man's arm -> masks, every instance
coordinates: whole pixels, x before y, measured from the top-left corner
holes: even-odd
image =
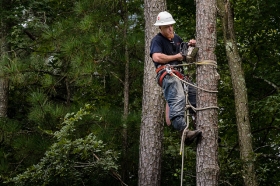
[[[163,64],[168,63],[168,62],[177,60],[178,61],[182,61],[183,59],[183,58],[182,54],[179,53],[175,55],[168,55],[161,53],[153,53],[152,56],[153,61],[158,63],[162,63]]]

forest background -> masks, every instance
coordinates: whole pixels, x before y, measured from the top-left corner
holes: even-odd
[[[88,185],[119,185],[123,182],[129,185],[137,185],[141,115],[145,36],[144,2],[140,0],[125,1],[121,0],[95,0],[71,1],[47,0],[35,1],[1,0],[1,18],[0,101],[0,112],[1,116],[0,127],[0,182],[4,185]],[[280,25],[280,2],[271,0],[237,0],[232,3],[234,14],[235,32],[247,85],[253,144],[255,168],[260,185],[280,185],[279,161],[280,97],[279,93],[280,67],[279,52],[280,34],[278,30]],[[235,106],[230,74],[223,42],[222,29],[218,18],[217,23],[217,42],[216,53],[220,77],[218,98],[219,112],[219,147],[220,185],[242,185],[242,163],[239,156],[238,135],[235,116]],[[179,154],[179,142],[177,133],[170,127],[164,126],[164,145],[162,161],[162,185],[177,185],[180,181],[181,158]],[[175,32],[186,40],[195,38],[195,1],[167,0],[167,9],[173,16],[176,21]],[[195,146],[189,146],[187,150],[187,156],[184,178],[187,185],[195,185]],[[189,67],[188,71],[195,80],[195,69]]]

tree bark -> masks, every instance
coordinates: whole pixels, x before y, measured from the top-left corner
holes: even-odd
[[[123,122],[123,129],[122,133],[123,137],[123,145],[122,143],[123,148],[123,152],[122,171],[122,177],[124,182],[127,182],[128,178],[128,173],[127,156],[128,141],[127,120],[129,113],[129,62],[130,64],[129,58],[128,43],[127,39],[128,23],[128,14],[127,5],[125,0],[122,1],[122,2],[124,27],[123,30],[123,39],[125,44],[124,45],[125,48],[124,49],[125,68],[124,87],[124,103]]]
[[[156,21],[156,17],[158,13],[166,9],[166,5],[165,0],[144,0],[145,27],[145,57],[144,74],[143,91],[142,116],[140,136],[139,168],[138,177],[139,177],[138,184],[140,186],[159,186],[161,178],[161,164],[162,146],[163,126],[164,122],[163,118],[164,104],[160,87],[156,84],[155,77],[155,70],[154,65],[149,55],[150,51],[150,44],[151,40],[158,32],[158,28],[152,24]]]
[[[0,118],[6,117],[7,115],[8,99],[8,80],[6,78],[2,77],[0,77]]]
[[[198,89],[197,94],[197,128],[202,131],[202,136],[197,146],[197,185],[204,186],[211,186],[218,185],[219,168],[218,163],[218,115],[217,102],[217,94]],[[216,57],[214,52],[216,45],[216,0],[196,0],[196,24],[197,42],[196,46],[199,47],[198,56],[198,61],[208,60],[212,60],[216,61]],[[216,91],[219,77],[215,66],[211,65],[198,65],[197,70],[197,86],[207,90]],[[198,109],[206,107],[214,107],[203,110]]]
[[[8,82],[8,78],[6,78],[2,70],[2,65],[1,63],[0,65],[0,118],[5,117],[7,116],[8,98],[8,87],[9,83]],[[0,62],[0,64],[2,59],[3,60],[4,60],[4,56],[7,55],[8,49],[8,44],[6,41],[6,37],[7,27],[6,23],[2,20],[4,18],[0,18],[0,58],[1,56]],[[3,6],[0,7],[4,8]]]
[[[240,153],[241,159],[243,163],[243,168],[242,175],[246,186],[254,186],[258,185],[257,180],[255,173],[253,158],[254,160],[254,154],[252,144],[252,137],[250,125],[248,104],[247,91],[244,73],[242,69],[241,60],[236,42],[235,34],[234,29],[234,20],[230,2],[229,0],[218,0],[217,3],[220,11],[223,30],[224,40],[229,67],[231,74],[232,83],[234,92],[235,100],[235,106],[237,123],[239,138]]]

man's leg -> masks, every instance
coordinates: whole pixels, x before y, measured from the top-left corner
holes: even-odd
[[[164,96],[168,103],[170,109],[169,110],[169,118],[171,119],[173,127],[177,130],[179,131],[183,130],[186,126],[184,117],[185,113],[185,105],[186,103],[184,91],[181,82],[176,78],[174,76],[166,75],[164,79],[163,80],[163,85],[162,85]]]
[[[188,85],[188,99],[191,105],[196,108],[196,88],[190,85]],[[191,114],[194,113],[194,112],[191,108],[190,111]]]
[[[162,86],[165,98],[167,101],[170,108],[169,113],[170,118],[172,122],[173,127],[181,133],[183,132],[186,126],[185,117],[185,106],[186,104],[185,95],[182,84],[181,83],[178,79],[172,76],[168,75],[164,78],[163,82],[163,86]],[[202,133],[198,130],[192,131],[188,130],[186,136],[186,143],[192,143],[195,138]]]
[[[192,85],[188,85],[188,100],[193,107],[196,108],[196,88],[193,86]],[[193,125],[194,129],[196,129],[196,112],[191,108],[189,108],[189,112],[192,117]]]

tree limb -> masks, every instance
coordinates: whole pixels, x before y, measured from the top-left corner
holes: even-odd
[[[260,79],[262,80],[273,87],[275,89],[278,91],[279,91],[279,87],[275,84],[269,81],[268,80],[258,76],[255,76],[254,74],[253,78]]]

